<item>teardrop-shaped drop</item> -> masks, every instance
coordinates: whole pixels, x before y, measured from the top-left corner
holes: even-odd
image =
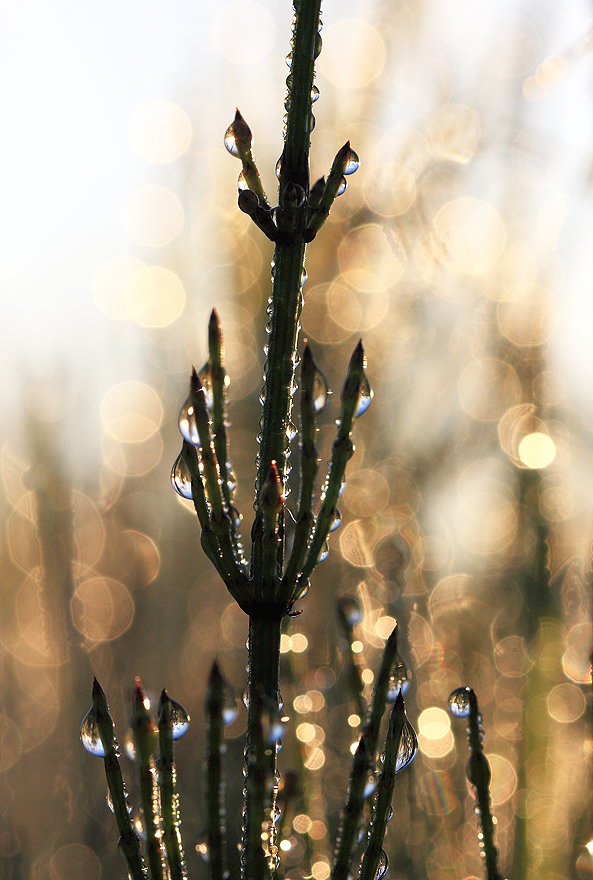
[[[349,175],[357,171],[360,165],[360,161],[358,156],[354,150],[350,149],[344,169],[344,174]]]
[[[189,726],[190,720],[190,716],[181,704],[170,698],[172,731],[172,737],[174,741],[182,737],[186,732]]]
[[[234,156],[239,156],[239,149],[246,151],[250,149],[252,141],[252,134],[248,125],[237,108],[234,119],[230,126],[226,130],[224,138],[224,144],[229,153]]]
[[[336,197],[342,195],[345,191],[347,187],[347,183],[346,179],[343,175],[341,179],[336,193]]]
[[[100,735],[96,713],[94,707],[91,708],[84,718],[81,725],[80,732],[81,740],[84,747],[90,754],[101,757],[105,757],[105,750]]]
[[[383,880],[387,873],[389,866],[389,861],[386,853],[382,848],[381,850],[378,863],[374,878],[374,880]]]
[[[178,424],[180,432],[185,440],[192,445],[199,446],[199,438],[194,408],[189,395],[179,413]]]
[[[136,752],[134,742],[133,730],[131,724],[127,728],[124,737],[124,741],[123,745],[126,753],[131,760],[135,761],[136,757]]]
[[[298,430],[294,424],[291,421],[286,428],[286,436],[289,442],[290,442],[297,436]]]
[[[175,461],[171,471],[171,483],[176,492],[182,497],[190,500],[192,499],[191,478],[186,462],[182,453],[180,453]]]
[[[211,372],[210,366],[207,361],[202,368],[198,371],[198,375],[204,396],[206,406],[211,412],[213,405],[213,394]]]
[[[359,417],[369,408],[373,395],[370,385],[365,375],[360,392],[360,396],[357,409],[355,413],[355,418]]]
[[[237,185],[238,191],[244,191],[249,190],[248,184],[244,170],[242,170],[239,175],[237,181]]]
[[[389,687],[387,697],[388,702],[394,702],[400,692],[404,695],[409,688],[410,678],[410,673],[402,659],[398,653],[389,681]]]
[[[329,385],[324,375],[320,369],[315,367],[313,378],[313,403],[315,411],[318,414],[322,412],[327,405],[329,399],[330,393]]]
[[[320,94],[319,90],[316,85],[313,85],[311,91],[311,99],[312,103],[315,103],[319,98]]]
[[[336,508],[334,512],[334,517],[332,523],[330,527],[330,532],[336,531],[340,526],[342,521],[342,517],[340,511]]]
[[[307,580],[298,584],[293,597],[293,600],[296,601],[305,597],[309,591],[310,587],[310,583],[308,579]]]
[[[450,694],[448,700],[448,707],[450,712],[456,717],[467,717],[470,713],[470,700],[469,693],[470,689],[467,687],[459,687]]]
[[[321,563],[326,560],[329,554],[329,545],[327,541],[326,541],[322,549],[319,554],[317,562]]]
[[[416,732],[406,716],[399,744],[395,767],[396,773],[400,771],[410,764],[416,755],[418,750],[418,740]]]
[[[237,716],[238,712],[238,708],[235,701],[231,704],[229,703],[224,705],[222,711],[222,716],[223,724],[226,726],[230,724],[234,721]]]

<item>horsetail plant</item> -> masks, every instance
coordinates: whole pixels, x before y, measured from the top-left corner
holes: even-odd
[[[238,205],[275,245],[264,373],[250,561],[245,558],[239,532],[240,518],[233,504],[235,482],[228,454],[226,399],[228,381],[224,367],[222,326],[214,309],[208,326],[208,361],[200,371],[192,369],[187,398],[178,417],[183,446],[170,475],[176,492],[192,501],[200,524],[202,547],[234,599],[249,618],[246,747],[241,863],[243,880],[267,880],[279,867],[278,824],[279,817],[277,753],[284,727],[279,682],[281,628],[284,617],[294,615],[293,604],[307,594],[312,570],[328,556],[327,538],[340,524],[338,501],[344,487],[347,464],[354,452],[352,433],[356,419],[367,410],[373,396],[365,372],[365,354],[360,341],[353,352],[342,389],[340,413],[330,461],[317,512],[314,504],[319,458],[315,444],[318,416],[328,403],[329,389],[307,343],[300,359],[297,348],[305,280],[305,252],[327,219],[334,199],[346,190],[346,176],[356,171],[360,162],[348,142],[337,152],[328,176],[309,186],[309,150],[314,121],[312,106],[319,94],[314,82],[314,65],[321,48],[319,0],[294,0],[295,13],[287,89],[284,149],[276,167],[279,187],[279,205],[270,206],[252,153],[252,133],[238,110],[224,137],[226,149],[241,161]],[[416,736],[406,717],[402,695],[404,683],[395,630],[388,640],[368,718],[361,688],[357,686],[357,708],[363,724],[354,758],[332,873],[333,880],[349,877],[368,797],[378,789],[362,870],[365,878],[383,876],[378,862],[386,863],[382,845],[395,774],[412,760],[417,750]],[[134,698],[131,741],[140,776],[148,859],[152,880],[170,875],[174,880],[186,876],[175,787],[171,704],[163,691],[159,714],[160,759],[156,760],[157,730],[138,681]],[[212,668],[207,695],[208,737],[207,772],[208,850],[211,880],[227,877],[224,855],[225,826],[221,756],[224,681],[217,663]],[[298,432],[291,419],[298,361],[300,365],[300,486],[293,537],[287,535],[286,499],[288,494],[290,444]],[[116,814],[132,879],[147,876],[139,851],[139,842],[120,792]],[[389,696],[393,702],[379,784],[369,786],[369,776],[374,776],[380,724]],[[115,747],[111,745],[109,772],[122,783]],[[113,742],[113,725],[110,719],[101,743]],[[100,717],[109,717],[103,692]],[[343,608],[343,625],[353,631]]]

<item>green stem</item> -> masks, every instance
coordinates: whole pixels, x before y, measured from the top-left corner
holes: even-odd
[[[224,859],[224,837],[223,833],[224,819],[223,780],[221,756],[223,736],[224,679],[215,660],[211,670],[206,698],[207,723],[206,795],[208,818],[208,852],[210,876],[213,880],[223,880],[225,870]]]
[[[167,859],[170,875],[170,880],[184,880],[186,876],[183,852],[181,842],[178,800],[176,789],[176,771],[174,757],[172,711],[171,702],[165,689],[160,696],[158,720],[160,757],[159,764],[159,783],[161,795],[161,805],[163,825],[163,839],[167,855]]]

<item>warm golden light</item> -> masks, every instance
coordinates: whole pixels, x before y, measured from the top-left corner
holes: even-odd
[[[135,152],[147,161],[155,163],[168,163],[174,161],[188,149],[192,135],[191,125],[185,111],[178,105],[166,100],[155,100],[140,105],[134,112],[131,119],[129,132],[131,145]]]
[[[138,244],[151,247],[163,246],[173,240],[180,233],[184,219],[184,212],[176,195],[170,190],[164,187],[156,185],[146,185],[136,190],[129,195],[122,208],[122,217],[125,232]]]
[[[556,449],[553,441],[548,435],[538,432],[526,435],[519,444],[519,457],[523,465],[531,469],[541,469],[547,467],[555,459]]]

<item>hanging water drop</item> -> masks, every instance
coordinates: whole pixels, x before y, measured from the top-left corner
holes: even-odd
[[[358,156],[354,150],[350,149],[344,169],[344,174],[349,175],[357,171],[360,165],[360,161]]]
[[[319,98],[320,94],[319,90],[316,85],[313,85],[311,91],[311,99],[312,103],[315,103]]]
[[[400,771],[410,764],[417,754],[418,748],[418,739],[415,730],[409,721],[406,716],[399,744],[396,761],[396,773]]]
[[[244,170],[242,170],[239,175],[237,181],[237,187],[239,192],[244,191],[248,191],[249,187]]]
[[[290,442],[297,436],[298,430],[294,424],[291,421],[286,428],[286,436],[289,442]]]
[[[374,792],[377,786],[379,779],[380,774],[376,774],[369,777],[366,784],[364,791],[364,797],[367,798]]]
[[[330,533],[335,531],[341,526],[342,519],[340,511],[336,508],[334,512],[333,519],[332,523],[330,527]]]
[[[91,708],[81,723],[80,734],[82,743],[85,748],[90,754],[101,757],[105,757],[105,750],[100,736],[97,717],[94,707]]]
[[[467,717],[470,713],[470,688],[466,687],[459,687],[452,692],[448,699],[448,707],[450,712],[456,717]]]
[[[327,540],[324,545],[319,554],[317,562],[321,563],[327,559],[329,552],[329,545]]]
[[[192,445],[199,446],[199,438],[195,414],[194,407],[191,401],[191,397],[188,396],[179,413],[178,424],[180,432],[185,440]]]
[[[171,699],[170,701],[171,711],[172,734],[172,738],[176,740],[182,737],[188,729],[190,721],[190,716],[181,704]]]
[[[394,702],[400,692],[405,694],[409,687],[410,679],[410,674],[405,664],[397,654],[394,668],[390,676],[387,697],[387,702]]]
[[[344,474],[342,477],[338,495],[341,496],[343,493],[345,489],[346,485],[346,478]]]
[[[328,383],[322,371],[316,366],[313,376],[313,405],[316,414],[320,414],[325,408],[329,399],[330,391]]]
[[[224,138],[224,143],[225,147],[230,154],[236,157],[240,157],[240,151],[245,152],[250,149],[252,141],[252,132],[237,108],[234,119],[230,126],[226,130]]]
[[[357,418],[361,416],[369,407],[374,394],[371,389],[368,381],[365,377],[360,390],[360,395],[357,409],[354,417]]]
[[[374,880],[383,880],[387,873],[389,866],[389,861],[386,853],[382,848],[381,850],[378,863],[374,878]]]
[[[191,477],[182,452],[180,453],[175,461],[171,471],[171,483],[176,492],[183,498],[191,500],[192,498]]]
[[[347,187],[347,183],[346,178],[342,176],[337,189],[336,196],[338,196],[342,195],[345,191]]]
[[[140,807],[134,817],[132,821],[133,827],[136,833],[141,839],[145,841],[147,839],[144,822],[144,813],[142,807]]]

